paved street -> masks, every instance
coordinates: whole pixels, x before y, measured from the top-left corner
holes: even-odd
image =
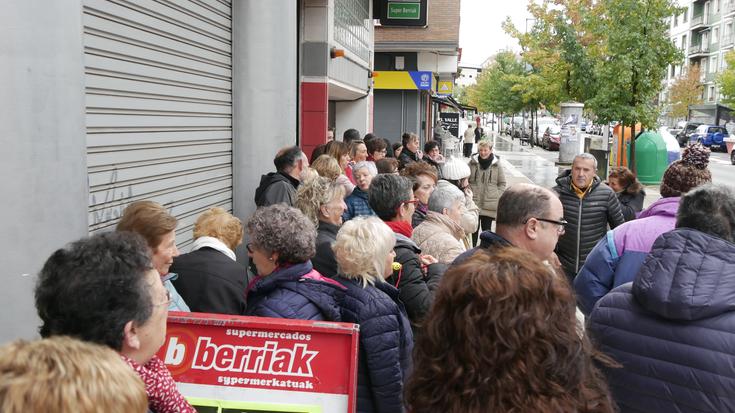
[[[550,188],[555,185],[555,180],[560,170],[555,164],[558,159],[558,151],[548,151],[536,145],[533,149],[528,145],[521,145],[518,139],[512,140],[506,135],[500,135],[496,138],[495,147],[495,152],[500,158],[507,171],[508,184],[519,182],[532,182],[539,185]],[[735,186],[735,165],[731,165],[729,154],[722,152],[711,152],[709,167],[712,173],[714,183]],[[644,187],[647,195],[644,204],[644,208],[660,198],[658,185],[648,185]]]

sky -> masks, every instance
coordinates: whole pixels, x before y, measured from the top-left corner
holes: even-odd
[[[526,23],[526,18],[531,16],[526,10],[527,0],[460,0],[460,38],[459,42],[462,53],[460,65],[480,65],[484,60],[502,50],[509,48],[515,51],[520,51],[518,43],[504,32],[501,26],[506,17],[510,16],[516,27],[523,31]],[[530,20],[527,24],[533,24]]]

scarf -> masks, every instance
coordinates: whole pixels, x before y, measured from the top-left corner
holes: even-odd
[[[485,170],[492,165],[492,163],[494,159],[494,154],[491,153],[487,159],[483,159],[483,158],[478,156],[478,161],[480,165],[481,169]]]
[[[191,250],[193,252],[205,247],[211,248],[216,250],[222,253],[234,261],[236,261],[236,257],[234,252],[221,241],[216,238],[207,236],[203,236],[196,239],[193,243]]]
[[[149,408],[156,413],[196,413],[196,411],[179,392],[171,375],[162,360],[155,356],[149,360],[146,364],[142,365],[131,359],[121,354],[121,357],[140,377],[144,383],[148,398]]]
[[[410,222],[402,221],[385,221],[386,225],[388,225],[395,233],[403,235],[409,238],[412,236],[413,228]]]

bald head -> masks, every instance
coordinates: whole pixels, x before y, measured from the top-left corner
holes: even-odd
[[[547,221],[563,221],[563,207],[557,195],[550,190],[534,184],[519,183],[513,185],[506,190],[499,199],[497,212],[496,233],[509,241],[516,246],[528,250],[542,259],[547,259],[553,251],[560,234],[560,226]]]

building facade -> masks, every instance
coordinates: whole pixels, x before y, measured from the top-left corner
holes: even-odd
[[[406,27],[381,25],[375,28],[375,61],[374,65],[376,73],[374,96],[374,134],[398,143],[404,131],[418,133],[422,140],[430,139],[432,127],[438,118],[439,104],[432,100],[432,96],[438,95],[439,89],[446,91],[446,85],[453,85],[457,71],[459,49],[460,0],[433,0],[420,3],[428,6],[426,17],[426,25]]]
[[[59,3],[31,0],[7,2],[0,20],[0,110],[2,122],[2,191],[5,201],[0,206],[4,273],[2,295],[6,315],[0,319],[0,341],[35,336],[38,324],[33,303],[33,286],[43,262],[54,250],[91,233],[114,230],[124,207],[137,200],[153,200],[165,206],[178,219],[177,246],[188,253],[195,219],[210,207],[223,207],[244,221],[255,209],[253,197],[261,175],[274,170],[273,157],[280,147],[299,144],[306,150],[325,141],[327,125],[370,129],[372,42],[372,2],[368,0],[238,0],[200,0],[169,2],[86,0]],[[245,251],[237,251],[239,260],[247,260]],[[333,57],[332,50],[342,50],[342,57]]]

